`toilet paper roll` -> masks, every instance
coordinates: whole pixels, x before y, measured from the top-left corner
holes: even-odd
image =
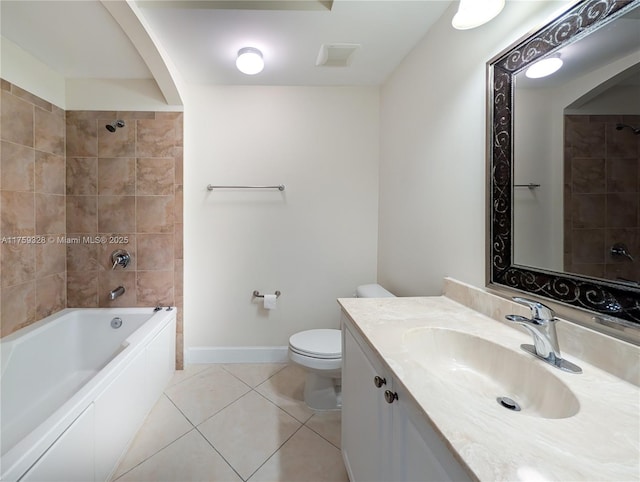
[[[265,294],[263,300],[264,304],[264,308],[268,310],[276,309],[276,304],[277,296],[274,294]]]

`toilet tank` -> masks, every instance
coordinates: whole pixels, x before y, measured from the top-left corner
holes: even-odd
[[[396,297],[394,295],[378,284],[367,284],[358,286],[356,290],[356,298],[373,298]]]

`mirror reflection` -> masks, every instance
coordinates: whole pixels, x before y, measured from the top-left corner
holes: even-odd
[[[515,75],[513,97],[513,261],[518,265],[609,280],[628,286],[640,287],[640,7],[547,56],[562,64],[558,71],[546,77],[528,78],[525,69]]]

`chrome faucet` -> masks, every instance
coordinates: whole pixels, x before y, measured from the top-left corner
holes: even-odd
[[[522,326],[528,330],[533,336],[534,345],[522,344],[521,348],[525,351],[532,354],[559,369],[573,373],[582,373],[581,368],[570,362],[562,358],[557,337],[555,312],[552,309],[536,301],[519,297],[513,297],[512,300],[527,306],[531,309],[532,315],[531,319],[518,315],[506,315],[506,319]]]
[[[125,288],[122,286],[118,286],[118,287],[110,291],[109,296],[109,300],[113,301],[114,300],[125,293]]]

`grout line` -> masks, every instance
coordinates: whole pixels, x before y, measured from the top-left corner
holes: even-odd
[[[110,482],[116,482],[124,476],[133,470],[146,462],[162,451],[178,441],[193,431],[197,430],[194,426],[193,428],[180,436],[160,449],[144,459],[126,471],[119,475],[117,479],[110,479]]]
[[[319,436],[324,440],[336,448],[341,451],[341,447],[338,446],[332,442],[322,434],[320,433],[312,427],[306,424],[318,413],[314,413],[307,421],[303,423],[303,425],[315,433]]]
[[[196,426],[193,430],[196,430],[200,435],[212,449],[216,452],[241,480],[246,481],[238,472],[235,468],[224,456],[209,440]]]
[[[250,480],[273,456],[277,454],[288,441],[304,427],[304,424],[300,424],[300,426],[285,440],[278,447],[270,456],[266,458],[264,462],[257,467],[245,481],[246,482]]]

